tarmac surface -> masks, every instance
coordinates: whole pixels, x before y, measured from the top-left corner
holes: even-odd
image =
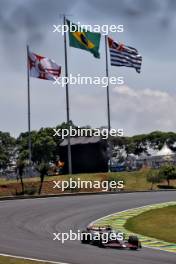
[[[147,192],[97,195],[71,196],[50,198],[18,200],[0,201],[0,253],[16,255],[25,257],[42,259],[46,260],[62,262],[72,264],[132,264],[136,263],[149,264],[176,264],[176,254],[152,249],[144,248],[138,251],[108,249],[104,249],[89,245],[81,244],[79,240],[74,241],[66,240],[64,244],[57,240],[53,241],[54,236],[53,233],[60,233],[72,231],[76,232],[83,229],[92,221],[109,214],[132,208],[156,203],[172,201],[176,201],[176,191],[164,191],[160,192]]]

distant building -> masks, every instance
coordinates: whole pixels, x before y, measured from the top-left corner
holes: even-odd
[[[71,143],[72,163],[72,172],[75,173],[86,173],[103,172],[107,172],[108,170],[108,166],[107,141],[98,137],[75,137],[70,139]],[[67,151],[68,145],[68,141],[69,140],[65,139],[64,140],[60,145],[60,161],[64,163],[63,171],[63,175],[68,173],[68,156]]]

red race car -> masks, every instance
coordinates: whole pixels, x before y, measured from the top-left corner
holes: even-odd
[[[89,226],[85,231],[82,231],[81,238],[81,242],[84,244],[89,244],[97,246],[104,248],[108,247],[109,248],[114,248],[127,249],[136,250],[142,247],[140,242],[137,236],[129,236],[128,239],[125,239],[124,234],[120,232],[118,232],[114,230],[109,226],[97,227],[93,226]]]

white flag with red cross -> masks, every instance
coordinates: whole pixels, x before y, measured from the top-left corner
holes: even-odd
[[[52,81],[59,77],[61,73],[61,66],[57,65],[53,60],[47,58],[36,54],[29,51],[28,54],[28,59],[29,75],[32,77],[38,78],[46,80],[52,80]]]

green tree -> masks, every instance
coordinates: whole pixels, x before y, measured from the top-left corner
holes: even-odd
[[[31,132],[32,152],[32,161],[37,164],[41,163],[43,161],[47,162],[52,161],[55,159],[57,151],[57,145],[56,141],[53,136],[53,129],[51,128],[42,128],[38,131],[33,131]],[[27,132],[25,133],[21,133],[17,140],[18,147],[19,151],[19,159],[23,160],[27,160],[29,155],[28,148],[28,134]]]
[[[45,162],[41,162],[36,168],[40,174],[40,184],[38,193],[40,196],[43,185],[44,179],[44,178],[47,174],[49,169],[49,164]]]
[[[24,194],[24,188],[23,175],[26,163],[25,165],[25,161],[21,160],[17,160],[17,168],[18,174],[20,178],[21,185],[22,191],[21,193]]]
[[[24,132],[26,133],[21,133],[17,139],[16,143],[18,148],[19,154],[19,159],[22,160],[28,160],[29,154],[29,149],[28,144],[29,136],[28,132]],[[35,138],[38,132],[36,131],[31,131],[31,140],[33,145],[33,142],[35,142]]]
[[[42,161],[46,162],[53,161],[55,158],[55,153],[57,144],[55,142],[52,136],[48,136],[46,132],[42,131],[43,132],[39,132],[36,136],[32,146],[32,160],[36,163],[41,163]]]
[[[165,165],[161,167],[159,173],[160,177],[168,182],[168,187],[170,184],[170,180],[172,179],[176,179],[176,167],[172,165]]]
[[[157,170],[150,169],[147,174],[147,181],[151,183],[151,190],[153,190],[153,185],[157,183],[159,183],[163,181],[163,179],[159,173],[159,171]]]
[[[4,169],[9,165],[11,157],[13,156],[14,152],[15,144],[16,140],[12,137],[11,137],[9,133],[3,132],[0,131],[0,169]]]

